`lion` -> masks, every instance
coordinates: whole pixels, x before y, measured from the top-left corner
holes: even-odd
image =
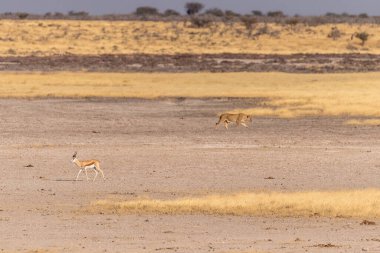
[[[234,122],[238,125],[236,126],[242,125],[245,127],[249,127],[244,123],[248,121],[252,122],[252,115],[248,115],[243,113],[233,114],[229,113],[225,113],[221,115],[220,114],[219,120],[216,124],[215,128],[217,128],[219,124],[223,122],[226,129],[228,129],[228,124],[232,122]]]

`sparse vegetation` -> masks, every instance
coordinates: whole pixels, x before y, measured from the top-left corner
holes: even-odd
[[[80,18],[85,18],[89,16],[89,13],[84,11],[69,11],[68,14],[68,16],[77,18],[82,19]]]
[[[19,18],[20,19],[25,19],[30,15],[27,13],[23,12],[21,13],[17,13],[17,15]]]
[[[354,33],[351,37],[351,41],[354,37],[356,38],[360,40],[361,40],[361,44],[363,47],[365,43],[368,39],[369,35],[367,32],[358,32]]]
[[[258,16],[263,16],[263,15],[262,11],[257,10],[253,10],[252,13],[253,15]]]
[[[205,11],[205,14],[214,16],[219,17],[223,17],[225,13],[223,12],[224,11],[218,8],[212,8],[214,9],[209,9]]]
[[[282,18],[287,16],[281,11],[271,11],[267,13],[268,18],[269,17],[271,17]]]
[[[294,18],[287,19],[285,22],[286,24],[291,26],[295,26],[300,23],[300,22],[299,18],[294,17]]]
[[[165,16],[169,16],[167,17],[174,16],[180,16],[180,13],[174,10],[170,9],[166,10],[163,14]]]
[[[309,217],[320,216],[324,217],[367,218],[376,218],[380,217],[380,191],[375,189],[368,189],[366,190],[330,191],[322,192],[315,191],[309,192],[271,192],[243,193],[227,195],[217,195],[169,200],[158,200],[152,199],[125,201],[119,201],[105,200],[97,201],[88,209],[90,210],[123,214],[142,214],[146,213],[171,214],[198,214],[221,215],[241,215],[264,216],[289,217]]]
[[[250,37],[251,36],[256,23],[257,23],[257,19],[255,17],[249,16],[244,16],[240,18],[242,19],[241,20],[243,24],[248,32],[248,37]]]
[[[330,38],[334,40],[336,40],[340,38],[342,34],[340,30],[336,27],[332,27],[330,33],[328,34],[328,38]]]
[[[190,19],[192,27],[198,28],[202,28],[207,27],[212,23],[212,19],[211,19],[207,17],[203,16],[197,17],[199,16],[195,16]]]
[[[260,54],[329,53],[348,53],[354,51],[376,54],[380,52],[380,48],[376,46],[377,41],[368,39],[365,43],[365,47],[360,47],[357,39],[347,44],[347,40],[339,39],[334,40],[340,33],[351,35],[360,29],[364,30],[369,34],[378,34],[380,26],[374,25],[338,25],[332,30],[330,25],[320,25],[316,27],[297,25],[291,25],[291,31],[285,32],[290,29],[287,24],[277,24],[259,22],[258,17],[250,15],[239,17],[228,18],[224,16],[223,21],[219,21],[219,17],[203,14],[189,17],[186,22],[182,22],[178,16],[178,20],[170,22],[118,21],[112,22],[112,30],[109,22],[68,21],[62,20],[27,20],[21,23],[9,20],[2,21],[2,29],[0,29],[0,56],[12,55],[7,51],[11,48],[17,50],[17,56],[36,55],[73,54],[133,54],[137,53],[148,54],[205,53],[256,53]],[[260,38],[260,44],[252,43],[252,39]],[[210,28],[206,31],[201,29],[197,31],[192,28]],[[147,20],[149,16],[141,16],[140,19]],[[22,28],[28,26],[27,30]],[[286,43],[281,43],[282,39]]]

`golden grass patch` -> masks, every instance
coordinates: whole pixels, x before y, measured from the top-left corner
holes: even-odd
[[[379,126],[380,124],[380,119],[353,119],[345,122],[346,125],[363,126],[365,125],[370,126]]]
[[[87,211],[94,212],[104,212],[124,214],[142,214],[146,213],[167,214],[171,215],[180,214],[230,215],[235,215],[292,217],[307,217],[312,216],[335,217],[358,218],[380,218],[380,189],[363,189],[364,190],[328,191],[292,192],[270,192],[242,193],[226,195],[216,195],[168,200],[146,199],[126,201],[105,200],[95,201]]]
[[[14,98],[33,97],[119,97],[146,98],[171,97],[190,97],[194,98],[223,97],[264,98],[264,101],[253,108],[231,108],[230,112],[242,112],[252,114],[256,116],[275,116],[287,118],[310,116],[336,116],[365,117],[370,118],[360,124],[374,124],[373,118],[380,118],[380,73],[319,74],[260,73],[90,73],[74,72],[36,73],[2,72],[0,83],[0,97],[10,97]]]
[[[332,24],[313,26],[299,24],[295,26],[274,24],[257,24],[252,34],[260,31],[265,34],[254,38],[248,36],[249,33],[242,23],[228,24],[218,22],[207,28],[192,28],[190,23],[178,22],[126,21],[97,21],[41,20],[0,20],[0,56],[46,55],[65,54],[127,54],[142,53],[149,54],[208,53],[212,54],[219,53],[249,53],[272,54],[317,53],[350,53],[355,52],[380,53],[380,38],[376,36],[380,31],[380,25],[372,24]],[[352,33],[364,31],[370,34],[368,42],[362,47],[358,39],[350,40]],[[327,37],[334,25],[341,31],[342,36],[334,40]]]

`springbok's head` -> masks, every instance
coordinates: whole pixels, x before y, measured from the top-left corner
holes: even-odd
[[[72,157],[72,162],[74,162],[77,156],[77,152],[75,152]]]
[[[254,115],[249,115],[247,116],[250,121],[251,122],[252,122],[253,116]]]

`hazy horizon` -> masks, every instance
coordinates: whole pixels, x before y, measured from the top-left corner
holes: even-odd
[[[344,12],[352,14],[366,13],[370,15],[380,15],[380,2],[375,0],[365,0],[361,1],[353,0],[322,0],[318,1],[304,0],[268,0],[264,1],[256,0],[249,1],[245,0],[199,0],[205,5],[205,9],[216,7],[225,10],[232,10],[239,13],[249,13],[253,10],[259,10],[265,13],[269,11],[274,11],[279,10],[288,15],[293,15],[297,14],[304,15],[321,15],[327,12],[343,13]],[[127,13],[132,13],[137,7],[144,6],[150,6],[158,8],[161,12],[167,9],[174,9],[183,13],[185,2],[192,2],[188,0],[130,0],[126,1],[120,0],[64,0],[2,0],[0,4],[0,12],[25,12],[38,14],[42,14],[48,12],[61,12],[66,13],[71,10],[76,11],[86,11],[93,15]]]

